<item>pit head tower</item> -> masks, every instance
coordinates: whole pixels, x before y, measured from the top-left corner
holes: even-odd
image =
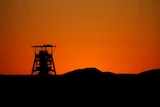
[[[46,45],[38,46],[30,46],[33,48],[35,56],[33,64],[32,71],[31,75],[43,75],[41,76],[50,75],[56,75],[56,71],[53,57],[53,53],[55,47],[57,47],[49,44]]]

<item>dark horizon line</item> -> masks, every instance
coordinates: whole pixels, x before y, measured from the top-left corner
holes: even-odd
[[[67,73],[59,74],[58,73],[55,75],[60,75],[58,76],[64,75],[70,73],[75,72],[79,70],[84,71],[82,70],[92,69],[96,70],[102,73],[110,73],[116,75],[136,75],[147,72],[158,71],[159,70],[160,72],[160,68],[149,69],[144,71],[142,71],[138,73],[116,73],[109,71],[102,71],[96,68],[92,67],[90,68],[79,68],[71,71],[65,72]],[[14,76],[18,75],[16,76],[20,75],[18,76],[23,75],[21,76],[25,75],[23,76],[27,75],[25,76],[31,75],[31,73],[29,74],[0,74],[1,75],[9,75],[7,76],[14,75],[12,76],[16,75]],[[34,75],[33,74],[33,76],[34,76]],[[54,75],[53,74],[53,76],[54,76]]]

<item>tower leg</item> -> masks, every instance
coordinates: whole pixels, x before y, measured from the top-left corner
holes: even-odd
[[[55,76],[56,75],[56,71],[54,61],[52,56],[53,69],[54,69]]]
[[[32,72],[31,75],[33,75],[35,65],[36,61],[36,57],[35,56],[32,68]]]

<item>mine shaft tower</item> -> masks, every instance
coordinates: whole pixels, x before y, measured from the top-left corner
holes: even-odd
[[[34,50],[35,57],[34,60],[33,64],[32,71],[31,75],[43,75],[41,76],[50,75],[56,75],[56,71],[53,58],[52,56],[53,52],[53,48],[57,47],[56,46],[48,45],[44,45],[40,46],[31,46]]]

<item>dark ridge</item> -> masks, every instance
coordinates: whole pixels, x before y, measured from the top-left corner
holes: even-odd
[[[84,74],[94,74],[101,73],[101,71],[96,68],[86,68],[84,69],[77,69],[66,73],[63,75],[71,75],[74,74],[72,75],[76,74],[75,75],[83,73]]]
[[[5,104],[6,105],[10,103],[5,103],[6,101],[9,102],[13,101],[17,103],[11,105],[22,105],[18,102],[25,104],[40,106],[43,104],[49,104],[50,106],[54,106],[58,105],[58,107],[64,104],[66,106],[72,106],[76,107],[83,106],[113,106],[127,106],[125,107],[132,106],[147,106],[150,104],[158,106],[159,102],[160,90],[159,86],[160,84],[160,77],[159,73],[160,69],[150,70],[137,74],[115,74],[111,72],[103,72],[95,68],[87,68],[83,69],[77,69],[62,75],[50,76],[23,75],[0,75],[0,91],[1,105]],[[141,103],[142,105],[138,104]]]
[[[103,73],[101,71],[95,68],[86,68],[84,69],[79,69],[68,72],[63,75],[65,76],[74,77],[78,78],[76,77],[80,77],[81,79],[81,77],[86,78],[99,76]]]
[[[160,76],[160,69],[153,69],[151,70],[150,70],[139,73],[140,75],[153,76]]]
[[[70,75],[74,76],[78,76],[87,75],[88,77],[93,76],[106,75],[106,76],[109,75],[110,76],[115,74],[111,72],[103,72],[99,70],[96,68],[87,68],[83,69],[78,69],[68,72],[62,75],[66,76]]]

